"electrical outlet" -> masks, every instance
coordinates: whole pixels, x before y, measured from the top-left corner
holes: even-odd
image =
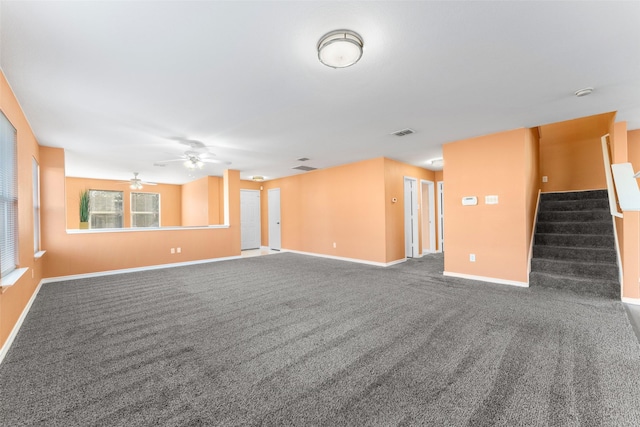
[[[171,248],[170,251],[171,254],[175,254],[175,248]]]
[[[470,254],[469,257],[470,262],[474,262],[476,261],[476,257],[475,254]]]
[[[181,249],[179,246],[176,250],[177,253],[181,253]]]
[[[548,177],[546,176],[542,176],[542,182],[544,183],[548,182]]]

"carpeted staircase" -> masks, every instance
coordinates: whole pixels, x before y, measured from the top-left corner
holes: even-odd
[[[584,294],[589,294],[618,299],[620,298],[620,287],[612,219],[609,208],[607,190],[555,193],[542,193],[541,197],[536,228],[530,277],[530,286],[541,286],[562,289]]]

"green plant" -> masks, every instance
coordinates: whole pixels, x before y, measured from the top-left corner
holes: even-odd
[[[79,208],[80,222],[88,222],[89,218],[89,210],[90,202],[89,191],[85,190],[80,191]]]

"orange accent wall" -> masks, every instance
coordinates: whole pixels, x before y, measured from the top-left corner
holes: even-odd
[[[182,185],[182,209],[181,214],[183,226],[201,226],[209,224],[209,181],[207,176],[199,179]]]
[[[529,248],[533,216],[532,201],[537,194],[538,187],[535,183],[538,174],[537,139],[529,129],[519,129],[451,143],[443,146],[445,167],[444,174],[446,185],[444,202],[445,206],[445,272],[527,283]],[[462,206],[461,199],[466,196],[476,196],[479,203],[475,206]],[[487,205],[484,197],[488,195],[498,195],[499,203],[495,205]],[[477,262],[470,262],[469,254],[475,254]]]
[[[623,218],[616,218],[616,225],[622,262],[623,273],[622,296],[629,298],[640,298],[640,288],[639,284],[640,274],[640,212],[632,211],[623,211]],[[636,140],[630,141],[628,137],[626,122],[618,122],[613,125],[613,131],[610,135],[613,156],[612,163],[621,163],[632,162],[635,171],[636,164],[633,163],[636,147],[628,149]],[[635,134],[631,137],[635,138]]]
[[[131,190],[129,186],[121,181],[83,178],[66,177],[66,224],[69,229],[79,229],[79,217],[78,208],[80,191],[85,190],[98,190],[123,191],[123,202],[124,227],[131,227],[131,192],[155,193],[159,193],[160,197],[161,215],[160,213],[161,226],[178,226],[182,225],[181,216],[181,186],[169,184],[158,184],[154,186],[145,186],[139,190]]]
[[[267,190],[280,187],[281,205],[282,248],[291,250],[384,263],[392,262],[404,258],[403,175],[434,181],[434,172],[383,158],[377,158],[355,163],[264,182],[261,200],[262,244],[268,246],[268,203]],[[398,197],[397,203],[390,202],[392,197]]]
[[[18,268],[30,268],[13,286],[0,290],[0,347],[4,344],[36,288],[42,277],[43,258],[35,259],[34,252],[32,183],[32,162],[34,158],[41,164],[38,144],[26,118],[4,75],[0,69],[0,109],[15,128],[17,132],[17,158],[18,194]]]
[[[606,188],[606,183],[603,165],[601,145],[601,137],[609,132],[610,124],[615,114],[613,112],[540,126],[540,176],[548,176],[548,183],[541,183],[543,192],[566,191],[574,191]]]
[[[386,234],[385,238],[386,250],[386,262],[391,262],[405,258],[404,201],[404,177],[416,178],[419,189],[421,180],[434,181],[434,197],[436,197],[435,178],[435,172],[422,168],[406,164],[393,160],[384,158],[385,208],[385,224]],[[419,227],[418,235],[422,236],[423,221],[419,219]],[[420,240],[419,253],[421,254],[423,250],[422,242]],[[396,203],[391,202],[392,198],[399,199]],[[420,211],[418,217],[420,218]]]
[[[54,277],[192,261],[240,255],[239,222],[239,172],[230,170],[224,185],[228,187],[231,206],[231,225],[227,228],[125,231],[109,232],[82,232],[68,233],[66,229],[65,194],[64,153],[62,149],[41,147],[41,155],[43,230],[43,247],[48,251],[45,257],[43,277]],[[182,253],[170,254],[170,248],[181,247]]]

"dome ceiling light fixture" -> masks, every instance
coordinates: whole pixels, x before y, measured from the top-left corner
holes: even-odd
[[[591,87],[588,87],[578,90],[574,93],[576,97],[583,97],[588,95],[592,93],[594,89]]]
[[[362,56],[363,52],[363,39],[356,33],[349,30],[335,30],[324,35],[320,40],[317,47],[319,61],[332,68],[346,68],[358,62]]]

